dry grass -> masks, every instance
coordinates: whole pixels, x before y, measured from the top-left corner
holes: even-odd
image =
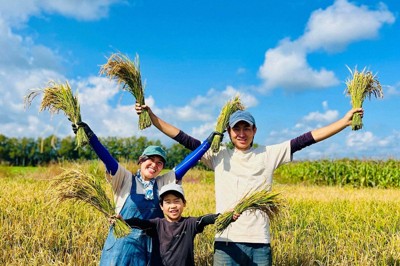
[[[347,87],[345,93],[351,97],[351,103],[353,108],[358,108],[362,107],[364,101],[368,96],[369,100],[373,95],[377,98],[383,98],[383,93],[382,88],[379,82],[374,74],[364,68],[360,73],[356,68],[353,72],[350,68],[348,68],[352,76],[346,82]],[[352,126],[352,130],[360,130],[363,126],[361,114],[357,113],[353,115]]]
[[[261,189],[248,192],[237,204],[232,211],[228,211],[223,213],[219,215],[216,221],[216,231],[219,233],[223,232],[233,221],[232,216],[236,213],[240,214],[246,211],[254,212],[254,211],[258,210],[264,213],[271,220],[279,213],[280,209],[283,205],[282,200],[278,197],[280,193],[273,193],[266,189]]]
[[[137,103],[141,105],[145,105],[144,92],[144,88],[142,84],[140,69],[139,64],[139,57],[137,54],[134,62],[127,56],[120,53],[115,53],[110,56],[106,64],[102,65],[100,70],[100,74],[104,74],[110,78],[116,80],[118,84],[122,84],[122,89],[127,91],[131,93],[135,98]],[[151,126],[151,120],[147,110],[143,110],[139,116],[139,128],[144,129]]]
[[[102,213],[107,218],[115,217],[115,205],[113,200],[110,200],[105,190],[103,189],[102,178],[98,176],[82,170],[77,166],[73,168],[66,169],[52,181],[52,192],[55,193],[55,202],[58,203],[68,200],[84,203],[90,205]],[[113,231],[116,237],[122,237],[127,235],[131,232],[129,225],[124,221],[120,219],[116,219],[114,225],[114,229]]]
[[[233,99],[228,101],[223,107],[218,117],[216,126],[215,131],[219,132],[220,133],[224,133],[228,125],[230,115],[238,110],[244,110],[245,108],[242,104],[239,96],[237,96]],[[211,148],[214,152],[218,152],[222,141],[222,136],[220,135],[216,135],[213,140],[212,145],[211,143]]]
[[[25,96],[24,102],[26,107],[29,107],[34,99],[40,94],[43,93],[43,98],[40,105],[39,111],[49,110],[50,114],[57,114],[61,109],[64,113],[72,123],[76,124],[82,121],[81,116],[80,107],[78,97],[74,95],[68,81],[64,84],[57,83],[53,81],[50,81],[46,88],[33,90]],[[84,128],[79,128],[77,132],[76,143],[77,147],[82,147],[88,143],[88,139],[83,129]]]
[[[400,189],[364,188],[325,186],[284,185],[274,184],[273,191],[281,191],[280,196],[285,199],[285,209],[271,225],[273,260],[273,265],[336,265],[373,266],[378,265],[387,266],[400,265]],[[69,163],[45,168],[22,168],[8,167],[0,171],[0,247],[3,251],[0,255],[0,265],[98,265],[101,251],[110,226],[104,222],[103,214],[84,204],[76,204],[70,200],[61,205],[48,204],[50,196],[47,191],[49,179],[59,174],[62,167],[70,167]],[[201,181],[188,183],[184,179],[183,184],[188,203],[183,216],[197,216],[215,212],[214,184]],[[196,265],[213,265],[213,245],[215,233],[215,225],[208,225],[203,233],[197,235],[195,241],[195,257]],[[100,171],[104,176],[105,170],[101,161],[94,161],[89,165],[80,165],[88,172]],[[193,179],[196,179],[197,172],[192,172]]]

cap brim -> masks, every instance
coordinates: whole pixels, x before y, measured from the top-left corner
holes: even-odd
[[[238,122],[243,121],[247,123],[251,126],[255,125],[250,121],[245,119],[240,119],[238,120],[237,120],[229,124],[230,128],[231,127],[235,126]]]

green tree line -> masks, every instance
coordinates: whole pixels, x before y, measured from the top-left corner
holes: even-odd
[[[77,161],[98,159],[89,144],[82,148],[76,149],[75,141],[75,137],[68,136],[61,139],[54,135],[51,135],[45,138],[17,138],[13,137],[9,138],[4,135],[0,134],[0,164],[14,166],[36,166],[65,161]],[[166,150],[168,158],[166,168],[172,168],[178,164],[190,151],[177,143],[168,148],[161,144],[159,140],[153,141],[149,140],[145,137],[128,137],[124,138],[114,137],[99,138],[103,145],[107,148],[111,155],[119,161],[137,161],[143,150],[150,145],[157,145],[161,146]]]

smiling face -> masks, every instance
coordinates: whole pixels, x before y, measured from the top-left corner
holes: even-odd
[[[140,168],[141,174],[145,181],[148,181],[158,176],[164,167],[164,163],[163,159],[159,156],[149,156],[148,159],[140,163]]]
[[[180,197],[174,193],[167,193],[167,194],[163,196],[162,201],[160,204],[160,206],[162,210],[167,221],[172,222],[176,222],[180,220],[183,212],[184,208],[186,205],[185,201]]]
[[[228,129],[228,132],[231,140],[236,149],[243,151],[247,150],[250,148],[255,136],[257,129],[256,127],[251,125],[244,121],[239,121],[241,122],[236,123],[233,127]]]

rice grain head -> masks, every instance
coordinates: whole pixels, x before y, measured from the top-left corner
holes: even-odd
[[[351,99],[351,104],[353,108],[359,108],[363,106],[363,102],[367,97],[371,100],[371,96],[375,96],[375,98],[383,98],[383,93],[381,85],[376,76],[369,71],[365,68],[360,72],[355,68],[353,72],[349,67],[348,68],[351,74],[351,78],[346,79],[346,86],[345,92]],[[352,124],[352,130],[357,130],[362,129],[363,125],[361,115],[357,113],[353,115]]]
[[[37,89],[33,90],[25,96],[24,100],[26,108],[30,106],[32,102],[39,94],[43,94],[43,96],[39,109],[40,112],[47,110],[52,114],[58,114],[61,109],[64,113],[72,123],[76,124],[82,121],[81,116],[80,107],[78,97],[74,95],[67,80],[65,84],[57,83],[54,81],[50,81],[46,87],[42,89]],[[88,143],[88,139],[82,127],[77,130],[76,143],[76,147],[82,147]]]
[[[50,183],[51,192],[55,194],[53,201],[57,204],[67,200],[71,200],[80,203],[88,204],[104,214],[104,216],[107,220],[115,214],[115,205],[114,201],[109,199],[108,194],[104,188],[105,185],[100,176],[84,172],[79,166],[74,167],[76,168],[66,169]],[[131,230],[124,220],[117,219],[114,225],[114,233],[116,237],[123,237],[130,233]]]
[[[233,99],[228,101],[223,107],[218,117],[216,126],[215,131],[216,131],[220,133],[224,133],[228,125],[230,115],[238,110],[244,110],[245,108],[243,104],[241,103],[239,95],[238,95],[233,98]],[[220,148],[220,145],[222,141],[222,136],[218,135],[216,135],[213,140],[211,146],[212,151],[214,152],[218,152]]]
[[[280,210],[283,206],[283,201],[279,197],[280,193],[273,193],[267,188],[261,188],[261,189],[250,191],[239,201],[232,211],[228,211],[223,213],[219,215],[216,221],[216,229],[217,233],[221,233],[233,222],[232,218],[235,212],[241,214],[246,211],[254,212],[258,210],[264,214],[271,220],[275,218],[279,214]]]
[[[145,105],[144,92],[144,87],[142,83],[139,62],[139,57],[137,54],[134,61],[133,61],[127,56],[120,53],[115,53],[108,58],[107,63],[101,66],[100,73],[106,75],[111,79],[116,80],[119,85],[122,85],[122,89],[127,91],[131,93],[140,105]],[[139,116],[139,129],[143,130],[144,129],[151,126],[151,120],[147,110],[143,110],[143,111]]]

